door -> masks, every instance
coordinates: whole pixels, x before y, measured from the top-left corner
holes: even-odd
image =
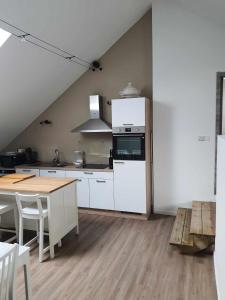
[[[90,208],[113,210],[114,210],[114,206],[113,189],[113,182],[112,180],[98,179],[89,179],[90,191]]]
[[[121,211],[141,213],[147,213],[146,206],[146,161],[122,161],[116,160],[113,162],[114,170],[114,192],[115,206],[115,210]]]
[[[112,127],[135,126],[145,126],[145,98],[132,98],[128,99],[123,99],[113,100],[112,103]]]

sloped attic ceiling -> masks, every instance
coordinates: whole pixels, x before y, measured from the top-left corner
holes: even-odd
[[[150,0],[73,0],[41,0],[37,1],[31,0],[19,0],[4,1],[0,0],[0,18],[5,20],[12,24],[57,46],[91,62],[95,59],[100,57],[150,8],[151,4]],[[86,71],[85,67],[70,63],[59,57],[32,46],[28,43],[22,42],[14,37],[10,37],[0,49],[0,150],[4,147],[27,126],[56,99],[76,80]],[[2,23],[0,27],[4,28]]]

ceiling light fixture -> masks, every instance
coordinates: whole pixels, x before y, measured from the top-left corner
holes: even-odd
[[[0,28],[0,47],[4,44],[11,35],[12,34]]]

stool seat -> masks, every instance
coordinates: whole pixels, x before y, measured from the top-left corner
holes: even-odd
[[[18,240],[18,215],[16,203],[15,203],[8,201],[2,199],[1,201],[0,199],[0,223],[1,221],[1,217],[2,215],[11,211],[13,212],[14,216],[15,230],[13,229],[9,229],[0,227],[0,232],[3,232],[14,233],[16,234],[12,237],[4,241],[9,243],[15,240]]]
[[[1,199],[0,204],[0,214],[3,214],[15,208],[15,204],[5,201],[2,201]]]
[[[31,217],[39,219],[40,217],[40,213],[38,209],[34,206],[29,206],[31,207],[26,207],[22,209],[22,214],[24,218],[29,218]],[[45,208],[43,204],[42,207],[42,213],[43,217],[47,217],[48,215],[48,210],[46,206]]]

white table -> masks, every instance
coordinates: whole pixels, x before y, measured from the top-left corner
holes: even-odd
[[[25,287],[26,297],[27,300],[31,300],[31,291],[30,278],[29,259],[29,247],[23,246],[19,246],[19,252],[17,260],[17,268],[23,266],[24,272]],[[6,243],[0,242],[0,256],[2,256],[10,250],[13,246],[13,244]]]

